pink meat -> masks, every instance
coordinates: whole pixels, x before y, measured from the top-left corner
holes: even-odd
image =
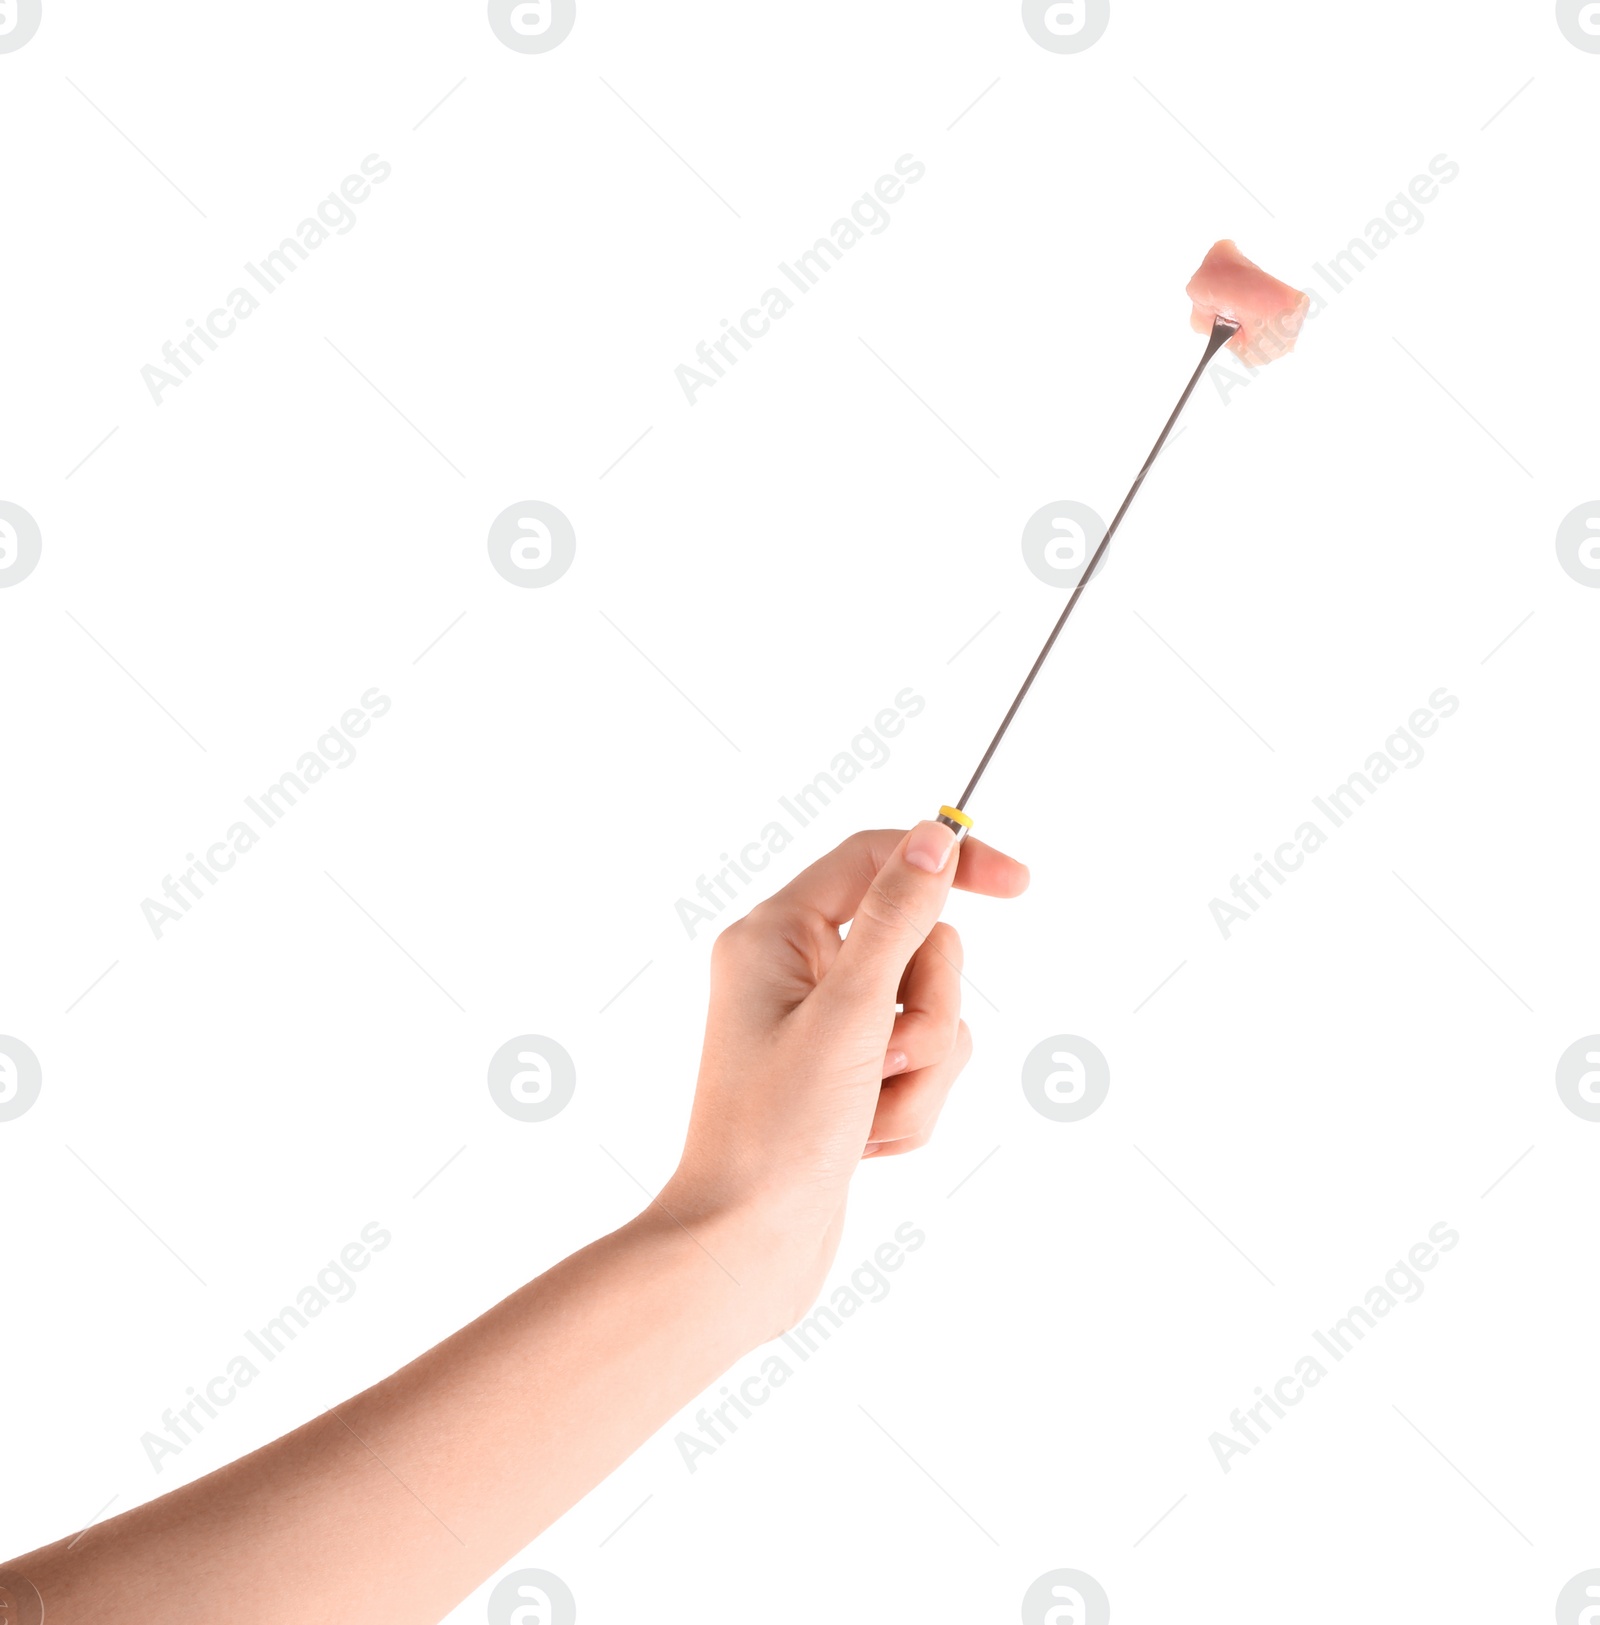
[[[1308,295],[1272,277],[1240,253],[1232,240],[1221,240],[1213,246],[1185,289],[1193,304],[1191,324],[1196,331],[1210,335],[1217,315],[1241,324],[1240,330],[1227,344],[1251,366],[1263,365],[1291,353],[1310,306]]]

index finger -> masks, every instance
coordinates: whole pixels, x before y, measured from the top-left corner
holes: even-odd
[[[905,838],[906,830],[859,831],[798,875],[762,906],[765,911],[791,918],[810,918],[837,928],[852,919],[869,886]],[[958,866],[954,882],[956,888],[993,897],[1015,897],[1029,886],[1028,867],[987,844],[968,838],[958,848]]]

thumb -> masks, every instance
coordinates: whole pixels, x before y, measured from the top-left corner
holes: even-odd
[[[823,983],[846,997],[894,1005],[903,971],[938,920],[957,871],[957,843],[953,830],[941,823],[930,821],[915,825],[878,872],[857,906],[847,935]]]

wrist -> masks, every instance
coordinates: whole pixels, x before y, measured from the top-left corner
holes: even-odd
[[[710,1286],[723,1289],[727,1328],[743,1354],[789,1329],[809,1309],[826,1268],[826,1229],[792,1204],[768,1197],[713,1200],[676,1175],[635,1222],[681,1251],[687,1269],[706,1276]]]

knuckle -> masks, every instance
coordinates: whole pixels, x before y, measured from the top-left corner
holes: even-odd
[[[742,959],[749,947],[753,933],[750,916],[731,922],[721,931],[712,943],[712,960],[716,964],[733,963]]]
[[[966,1027],[960,1013],[959,993],[953,993],[948,997],[941,999],[927,1010],[927,1020],[930,1033],[938,1045],[938,1053],[941,1058],[954,1055],[959,1050]]]
[[[933,1037],[938,1047],[934,1059],[935,1063],[957,1058],[962,1026],[957,1008],[952,1006],[935,1014],[932,1020]]]
[[[905,834],[905,830],[862,830],[850,835],[836,850],[841,857],[853,862],[862,857],[870,859],[873,865],[877,866],[879,855],[891,852]]]
[[[938,954],[958,973],[964,966],[964,950],[959,933],[954,926],[942,920],[934,925],[927,938],[927,946]]]
[[[742,935],[747,938],[753,935],[770,933],[784,914],[783,908],[776,898],[769,897],[755,904],[734,924],[734,928],[741,929]]]
[[[922,1102],[907,1123],[908,1137],[924,1140],[931,1135],[938,1120],[943,1102],[941,1097],[935,1097]]]
[[[864,924],[869,931],[904,938],[915,931],[915,923],[900,904],[895,901],[879,881],[875,880],[863,896],[852,919],[851,928],[853,932]]]
[[[971,1029],[964,1019],[957,1022],[955,1042],[952,1053],[959,1067],[964,1067],[971,1058],[974,1046]]]

